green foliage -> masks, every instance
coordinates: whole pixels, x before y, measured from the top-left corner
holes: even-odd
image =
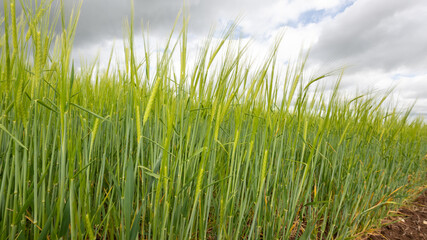
[[[410,110],[401,114],[392,106],[384,105],[389,94],[378,97],[367,94],[350,100],[339,95],[340,74],[331,93],[319,90],[317,83],[331,74],[323,74],[310,78],[304,76],[305,57],[281,74],[276,59],[280,37],[259,69],[246,61],[245,52],[248,46],[229,39],[235,26],[231,26],[219,41],[209,34],[193,68],[188,67],[186,17],[177,41],[173,43],[172,32],[162,53],[152,60],[147,38],[144,34],[144,60],[139,64],[134,47],[132,18],[125,50],[126,69],[110,69],[111,57],[106,72],[94,71],[94,66],[75,71],[70,56],[78,15],[77,10],[66,26],[62,7],[55,13],[61,17],[62,33],[54,35],[56,21],[49,18],[51,10],[50,3],[44,0],[35,7],[28,1],[22,1],[25,15],[15,16],[14,1],[4,0],[5,12],[1,19],[0,44],[0,239],[55,239],[59,238],[84,239],[231,239],[252,238],[275,239],[304,238],[345,239],[366,231],[411,194],[408,190],[425,183],[427,128],[421,119],[408,121]],[[177,50],[180,62],[172,62]]]

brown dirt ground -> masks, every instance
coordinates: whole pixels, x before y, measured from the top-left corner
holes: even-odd
[[[410,204],[401,208],[397,212],[396,216],[386,218],[382,223],[383,226],[376,232],[370,234],[366,239],[369,240],[405,240],[414,239],[427,240],[427,190],[424,190],[424,192]]]

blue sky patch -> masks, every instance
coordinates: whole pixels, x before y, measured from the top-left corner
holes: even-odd
[[[398,80],[402,78],[413,78],[417,76],[415,73],[411,73],[405,74],[399,73],[397,74],[393,74],[395,75],[391,76],[391,79],[396,80]]]
[[[328,17],[332,17],[333,18],[339,14],[343,12],[349,7],[353,5],[355,1],[351,0],[353,1],[347,1],[343,4],[335,8],[327,9],[313,9],[306,11],[302,13],[298,16],[298,19],[289,21],[288,23],[284,24],[285,25],[296,28],[300,25],[304,26],[312,23],[316,23],[321,22],[324,18]]]
[[[323,18],[327,16],[327,11],[324,9],[320,9],[322,10],[311,10],[304,12],[299,16],[297,21],[299,24],[306,25],[312,23],[316,23],[320,22]]]

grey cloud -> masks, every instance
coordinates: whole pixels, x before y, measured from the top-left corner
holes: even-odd
[[[87,44],[92,44],[110,38],[122,38],[124,30],[123,25],[124,19],[130,18],[131,7],[130,0],[121,1],[113,0],[85,0],[82,5],[75,41],[76,46]],[[252,0],[239,0],[235,1],[219,0],[214,2],[210,1],[190,0],[185,3],[190,18],[189,27],[190,34],[203,35],[207,34],[210,28],[220,19],[232,20],[241,14],[249,11],[253,11],[269,3]],[[141,23],[141,19],[145,24],[149,23],[150,34],[157,34],[165,38],[172,29],[173,24],[180,10],[184,5],[184,1],[168,0],[135,0],[134,4],[135,16],[135,32],[140,33],[142,28]],[[69,0],[65,1],[68,12],[76,1]]]
[[[427,64],[427,34],[423,26],[427,20],[427,4],[422,0],[397,1],[379,0],[375,1],[359,0],[353,6],[349,7],[346,11],[335,18],[325,23],[317,44],[313,46],[311,56],[320,61],[326,60],[357,65],[362,68],[372,68],[381,69],[386,71],[401,67],[410,67],[416,69],[424,68]]]
[[[233,9],[226,9],[224,13],[220,13],[223,9],[234,6],[225,0],[211,2],[196,0],[178,0],[134,0],[135,20],[135,32],[141,32],[141,20],[143,20],[145,25],[149,22],[150,29],[150,33],[159,34],[166,36],[172,29],[173,24],[179,12],[184,5],[190,10],[191,24],[191,30],[198,32],[209,28],[219,16],[233,12]],[[82,3],[79,20],[76,31],[75,46],[90,45],[107,39],[116,38],[122,38],[124,30],[123,24],[125,19],[130,19],[131,7],[131,0],[83,0]],[[80,0],[64,0],[65,19],[68,19],[73,8],[79,5]],[[53,10],[59,9],[60,0],[52,0]],[[17,17],[21,14],[21,7],[19,1],[16,0]],[[0,4],[0,16],[4,15],[3,4]],[[60,22],[57,26],[57,31],[61,29]],[[240,0],[237,2],[244,2],[244,0]],[[54,12],[52,11],[52,17]]]
[[[189,25],[189,33],[193,36],[205,36],[214,24],[217,29],[223,27],[221,24],[226,24],[234,20],[238,17],[243,17],[244,20],[248,20],[245,26],[241,28],[243,35],[249,35],[253,37],[255,33],[264,35],[272,31],[279,23],[287,22],[289,17],[285,14],[282,16],[276,16],[277,12],[271,16],[271,8],[276,8],[284,2],[276,0],[267,0],[263,1],[253,0],[218,0],[214,1],[204,0],[134,0],[135,8],[135,33],[140,35],[141,29],[141,19],[145,24],[149,23],[150,35],[157,35],[166,38],[171,30],[176,17],[181,8],[185,5],[190,18]],[[92,45],[101,42],[106,39],[117,38],[121,39],[125,30],[123,26],[124,19],[130,18],[131,6],[131,0],[84,0],[81,8],[79,22],[77,26],[75,42],[75,47],[81,47],[84,45]],[[65,6],[65,10],[68,16],[73,6],[78,4],[79,0],[64,0]],[[58,5],[59,0],[53,0],[54,5]]]
[[[124,20],[130,18],[131,6],[130,1],[104,0],[91,0],[89,1],[84,1],[81,8],[79,22],[77,27],[75,43],[77,47],[81,45],[96,43],[105,39],[116,38],[121,38],[125,30],[123,27]],[[135,1],[135,30],[141,29],[140,22],[141,17],[145,21],[149,21],[152,29],[159,31],[162,27],[158,26],[169,25],[173,22],[175,17],[179,10],[179,6],[174,7],[172,4],[162,11],[159,11],[164,1]],[[68,12],[72,7],[72,1],[67,1],[66,5]]]

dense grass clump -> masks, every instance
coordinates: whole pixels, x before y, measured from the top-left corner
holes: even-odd
[[[134,50],[133,21],[129,24],[129,36],[125,43],[126,67],[100,70],[91,66],[76,72],[70,58],[78,12],[67,21],[61,11],[53,12],[46,0],[35,7],[23,0],[23,16],[16,16],[14,1],[4,0],[5,12],[1,17],[0,48],[0,239],[55,239],[59,238],[86,239],[213,239],[288,239],[293,238],[344,239],[368,230],[409,195],[408,190],[425,182],[427,127],[421,120],[408,121],[409,110],[402,113],[384,104],[386,97],[363,95],[351,100],[342,96],[338,92],[340,75],[332,92],[322,91],[317,83],[329,75],[308,78],[304,73],[304,60],[281,71],[276,61],[277,43],[258,69],[244,59],[246,47],[228,40],[234,26],[218,41],[209,36],[199,52],[195,66],[188,66],[187,45],[187,33],[185,23],[176,43],[170,39],[156,59],[146,46],[143,61],[139,61]],[[55,15],[60,17],[63,31],[56,34]],[[173,54],[180,54],[180,62],[173,62]]]

